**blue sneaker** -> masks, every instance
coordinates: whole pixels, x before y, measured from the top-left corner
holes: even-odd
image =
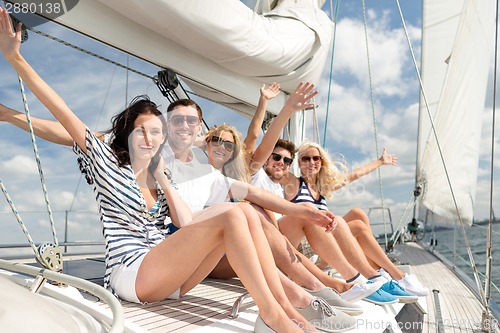
[[[404,290],[398,283],[398,282],[393,279],[392,279],[384,283],[380,289],[389,294],[395,297],[399,300],[400,303],[413,303],[417,301],[418,300],[418,296],[410,292]]]
[[[381,287],[373,293],[363,299],[365,300],[372,303],[379,305],[386,305],[393,304],[399,302],[398,298],[384,291]],[[367,284],[369,284],[373,283],[373,281],[368,281]]]

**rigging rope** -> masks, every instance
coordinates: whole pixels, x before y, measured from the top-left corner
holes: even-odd
[[[53,36],[33,28],[28,28],[28,30],[44,37],[48,38],[79,51],[92,56],[109,63],[134,73],[140,75],[149,79],[154,79],[151,76],[129,67],[121,64],[110,59],[99,55],[90,51],[84,49],[75,45]]]
[[[453,188],[449,175],[447,166],[445,162],[443,153],[434,122],[429,106],[422,79],[410,39],[399,1],[400,0],[396,0],[396,2],[400,16],[403,28],[409,48],[413,63],[420,86],[422,98],[424,102],[428,117],[430,122],[432,133],[434,135],[440,158],[442,162],[448,185],[449,186],[455,208],[461,227],[462,234],[465,242],[466,248],[473,271],[475,281],[480,294],[481,301],[484,307],[487,308],[486,299],[483,289],[481,288],[481,284],[478,272],[467,236],[465,232],[465,224],[462,219]]]
[[[374,132],[376,155],[377,159],[379,156],[378,135],[377,130],[374,99],[373,86],[371,71],[371,64],[369,50],[368,36],[366,14],[365,2],[366,1],[362,0],[363,17],[365,37],[365,41],[367,58],[368,71],[370,92],[372,115]],[[385,216],[385,212],[383,186],[382,181],[381,172],[380,168],[377,168],[380,196],[382,211],[382,219],[384,227],[384,231],[386,247],[388,246],[387,229],[387,222]]]
[[[58,246],[58,242],[57,237],[52,211],[47,191],[45,179],[37,146],[34,131],[32,124],[28,105],[23,82],[21,78],[18,76],[19,83],[28,126],[34,153],[43,193],[46,205],[53,238],[55,246]]]
[[[1,179],[0,180],[0,188],[2,191],[8,203],[18,222],[36,257],[37,257],[38,260],[40,257],[35,244],[32,239],[23,221],[22,220],[20,215],[16,208],[5,187]]]

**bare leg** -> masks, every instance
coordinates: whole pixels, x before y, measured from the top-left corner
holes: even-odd
[[[303,237],[307,238],[313,250],[323,259],[338,271],[345,279],[349,279],[355,276],[359,273],[366,277],[371,277],[379,274],[370,266],[365,257],[362,250],[351,233],[345,221],[341,218],[337,216],[337,228],[331,233],[326,233],[321,229],[303,220],[297,219],[296,217],[284,216],[279,220],[280,229],[290,241],[294,247],[297,247]]]
[[[346,216],[351,220],[346,220],[351,231],[354,236],[355,237],[367,258],[375,264],[377,269],[381,267],[386,271],[396,280],[403,279],[404,273],[397,268],[387,256],[373,236],[368,217],[366,215],[361,209],[353,209]],[[355,219],[357,217],[360,219]]]
[[[298,251],[293,246],[289,241],[276,227],[274,218],[270,218],[260,206],[252,205],[257,211],[262,222],[263,228],[270,245],[276,262],[276,266],[297,284],[310,290],[317,291],[323,289],[328,286],[335,289],[341,293],[351,288],[352,286],[334,278],[323,272],[319,269]]]
[[[329,275],[324,272],[317,266],[309,260],[304,255],[294,248],[295,253],[298,259],[304,266],[307,269],[323,284],[326,286],[334,289],[341,293],[351,289],[353,285],[352,283],[347,283],[343,281],[337,279]],[[314,291],[319,289],[313,289],[307,288]]]
[[[195,222],[203,221],[182,228],[151,250],[146,256],[140,266],[136,282],[136,291],[139,298],[143,301],[155,301],[163,299],[179,288],[183,294],[191,289],[203,279],[215,265],[225,251],[232,266],[251,295],[258,307],[262,318],[273,329],[280,332],[301,332],[298,328],[290,324],[290,319],[278,302],[270,288],[274,288],[275,283],[267,284],[268,276],[263,271],[272,267],[272,262],[263,258],[263,253],[257,251],[266,252],[265,245],[263,250],[258,248],[262,245],[260,240],[254,244],[250,229],[255,229],[255,223],[248,221],[242,209],[234,205],[224,204],[202,211],[206,213],[198,215]]]
[[[280,279],[279,271],[276,266],[273,258],[271,249],[263,230],[261,221],[255,209],[248,204],[243,203],[239,205],[249,223],[250,231],[262,268],[266,280],[269,287],[275,298],[289,317],[299,324],[299,327],[307,327],[311,330],[313,329],[305,318],[299,313],[297,311],[288,298],[283,288],[282,282]],[[295,292],[305,294],[307,293],[295,283],[289,284],[295,287]],[[228,252],[228,258],[232,264],[232,262]],[[233,267],[237,273],[236,267],[233,266]]]
[[[285,236],[276,228],[271,220],[261,207],[252,205],[257,211],[276,263],[276,266],[298,285],[314,291],[320,290],[326,287],[330,287],[341,293],[350,289],[352,285],[339,280],[332,277],[322,271],[292,246]],[[225,256],[224,256],[208,277],[224,279],[236,276]],[[294,302],[290,299],[291,303],[296,307],[301,307],[299,304]],[[283,284],[285,291],[288,296],[289,292],[285,284]]]

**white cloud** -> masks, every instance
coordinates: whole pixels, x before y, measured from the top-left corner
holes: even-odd
[[[9,175],[10,174],[14,175],[14,174],[18,177],[22,178],[27,176],[36,174],[37,171],[35,159],[25,156],[17,155],[10,159],[5,161],[0,161],[0,170],[2,170],[2,173]]]

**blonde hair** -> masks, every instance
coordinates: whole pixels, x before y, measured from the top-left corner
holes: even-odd
[[[250,178],[250,175],[247,163],[246,164],[247,158],[245,150],[243,147],[243,142],[241,133],[234,127],[225,123],[224,124],[211,128],[206,135],[206,141],[208,144],[213,136],[219,136],[223,132],[227,132],[231,134],[233,138],[235,145],[232,156],[224,165],[222,169],[222,173],[226,176],[240,181],[249,182]]]
[[[316,148],[320,154],[322,166],[316,178],[315,186],[320,195],[324,196],[325,198],[330,199],[333,197],[333,192],[340,187],[344,186],[347,182],[348,167],[345,163],[337,161],[333,161],[329,153],[318,144],[307,140],[306,142],[302,143],[298,149],[298,157],[299,161],[309,148]]]

